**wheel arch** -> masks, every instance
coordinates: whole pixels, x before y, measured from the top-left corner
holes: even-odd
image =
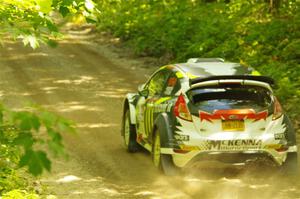
[[[123,137],[124,133],[123,128],[125,120],[125,115],[127,110],[129,110],[130,116],[130,123],[132,124],[136,124],[136,120],[135,107],[134,102],[135,104],[135,98],[136,94],[130,93],[128,95],[127,93],[125,100],[124,98],[123,106],[122,121],[122,125],[121,134]]]
[[[173,134],[172,130],[172,126],[169,118],[167,114],[165,113],[163,113],[159,115],[155,120],[152,133],[152,140],[154,139],[155,133],[157,129],[159,129],[161,145],[162,148],[167,148],[172,147]]]

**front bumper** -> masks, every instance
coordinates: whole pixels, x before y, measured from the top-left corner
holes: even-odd
[[[194,165],[198,165],[206,167],[221,167],[232,166],[234,167],[247,165],[245,164],[261,161],[269,165],[279,166],[283,164],[287,158],[287,154],[291,152],[297,152],[297,145],[291,146],[287,150],[283,152],[279,152],[274,149],[264,149],[236,151],[220,151],[212,150],[210,151],[192,150],[186,153],[177,153],[171,148],[162,148],[161,151],[162,154],[168,154],[172,155],[174,164],[178,167],[185,168],[194,167]]]

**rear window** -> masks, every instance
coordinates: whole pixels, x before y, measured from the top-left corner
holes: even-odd
[[[226,86],[222,87],[218,86],[218,87],[197,88],[189,91],[187,94],[191,102],[195,105],[200,109],[209,112],[216,110],[239,109],[247,109],[251,108],[257,111],[261,111],[265,109],[270,107],[272,103],[271,92],[267,89],[262,87],[254,86]]]

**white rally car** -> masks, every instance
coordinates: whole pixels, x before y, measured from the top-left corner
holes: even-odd
[[[125,144],[129,152],[136,152],[141,146],[151,152],[154,165],[160,168],[166,173],[173,172],[174,169],[206,165],[211,162],[226,166],[239,166],[254,163],[258,160],[265,163],[292,173],[297,171],[297,148],[295,132],[289,119],[282,109],[272,90],[273,79],[261,75],[252,68],[235,63],[225,62],[221,59],[194,58],[185,63],[164,66],[157,70],[144,85],[140,86],[137,93],[131,93],[127,94],[124,104],[122,136],[124,137]]]

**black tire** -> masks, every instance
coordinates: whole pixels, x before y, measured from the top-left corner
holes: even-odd
[[[152,160],[155,166],[166,175],[171,176],[178,175],[179,171],[178,167],[175,166],[173,160],[172,156],[168,154],[161,154],[158,149],[159,146],[159,150],[161,145],[160,140],[160,134],[158,130],[157,129],[154,133],[152,145]]]
[[[286,160],[281,167],[281,170],[283,175],[294,176],[298,176],[299,174],[298,160],[298,156],[297,152],[287,153],[287,158]]]
[[[129,110],[127,110],[124,115],[123,126],[122,130],[123,130],[122,134],[124,139],[124,143],[126,148],[128,152],[133,153],[139,151],[139,145],[136,140],[136,130],[135,125],[132,125],[131,122],[130,118],[130,114]],[[128,138],[127,136],[128,134]]]

